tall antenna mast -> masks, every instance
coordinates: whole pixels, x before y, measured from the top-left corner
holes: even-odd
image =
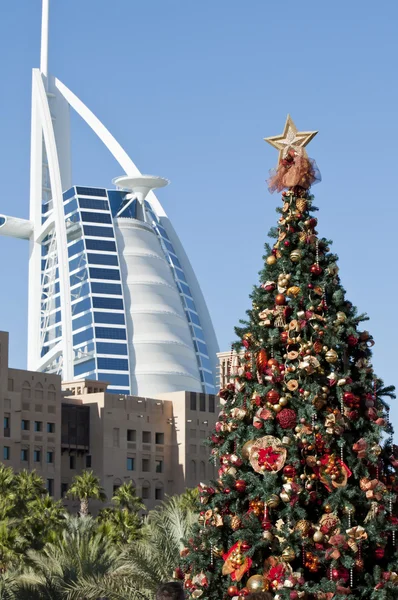
[[[40,69],[41,72],[46,78],[48,74],[48,54],[49,20],[49,0],[42,0],[42,16],[41,39],[41,46]]]

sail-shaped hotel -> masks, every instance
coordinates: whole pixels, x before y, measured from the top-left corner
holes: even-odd
[[[41,67],[33,70],[31,152],[30,217],[26,220],[0,215],[0,234],[29,240],[29,286],[28,369],[60,374],[65,381],[86,378],[109,382],[109,392],[152,397],[158,394],[184,390],[210,394],[215,393],[215,379],[217,343],[209,313],[197,279],[179,239],[154,192],[168,183],[164,178],[143,175],[112,135],[82,101],[58,79],[48,73],[48,44],[49,0],[43,0]],[[70,109],[75,110],[106,146],[120,166],[121,173],[107,189],[95,187],[95,182],[81,182],[87,185],[74,185],[71,172],[70,137]]]

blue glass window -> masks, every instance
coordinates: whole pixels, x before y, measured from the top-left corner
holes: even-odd
[[[175,253],[174,249],[171,243],[167,240],[163,240],[163,242],[170,253],[176,254]]]
[[[207,357],[201,356],[200,359],[203,369],[204,368],[210,371],[212,371],[212,364],[210,360]]]
[[[156,227],[158,231],[161,235],[161,236],[167,240],[169,239],[166,231],[162,226],[158,225]]]
[[[122,291],[121,285],[117,284],[97,282],[92,282],[91,284],[92,292],[93,294],[97,293],[98,294],[121,295]]]
[[[86,239],[86,246],[87,250],[95,250],[112,252],[116,252],[116,246],[115,242],[104,240]]]
[[[123,300],[118,298],[93,297],[93,307],[96,308],[106,308],[118,310],[123,310]]]
[[[202,329],[192,325],[193,336],[199,339],[204,340],[204,334]]]
[[[69,261],[69,272],[72,272],[77,269],[84,266],[86,263],[86,258],[84,253]]]
[[[78,207],[77,202],[75,198],[74,197],[71,201],[64,204],[64,211],[65,215],[67,215],[73,212],[78,210]]]
[[[116,313],[106,311],[108,312],[98,312],[94,313],[94,319],[96,323],[101,323],[116,324],[125,325],[124,313]]]
[[[86,236],[101,237],[114,237],[113,227],[105,227],[89,225],[84,225],[84,232]]]
[[[85,311],[90,309],[91,305],[90,298],[85,298],[85,299],[73,305],[72,306],[72,315],[78,314]]]
[[[130,457],[128,457],[127,460],[127,470],[130,471],[134,471],[134,458]]]
[[[126,340],[126,330],[123,328],[113,328],[99,327],[95,327],[96,338],[111,339],[115,339]]]
[[[82,270],[70,276],[70,286],[72,287],[78,284],[81,284],[83,281],[87,279],[88,274],[87,273],[87,269],[82,269]]]
[[[86,222],[99,223],[106,223],[111,224],[112,222],[111,216],[107,213],[99,212],[90,212],[82,211],[81,213],[82,221]]]
[[[186,284],[187,282],[185,276],[182,270],[177,268],[175,268],[175,272],[176,276],[179,280],[184,281]]]
[[[88,373],[91,371],[95,370],[95,359],[92,359],[87,361],[80,363],[74,365],[74,375],[75,377],[83,374],[84,373]]]
[[[94,264],[109,265],[118,266],[118,258],[116,255],[102,254],[95,254],[89,253],[88,256],[88,261],[90,264]]]
[[[196,308],[194,303],[192,299],[188,297],[184,296],[185,303],[187,307],[195,311],[196,311]]]
[[[196,351],[201,353],[207,356],[208,354],[207,347],[205,343],[199,341],[195,341],[194,343],[195,345]]]
[[[128,387],[124,388],[126,389],[109,387],[108,389],[107,387],[107,392],[113,394],[125,395],[129,395],[130,392]]]
[[[182,292],[183,293],[187,295],[192,297],[192,295],[189,286],[182,282],[178,282],[178,286]]]
[[[79,240],[68,247],[68,256],[71,257],[82,252],[84,249],[84,245],[83,240]]]
[[[92,316],[91,312],[72,320],[72,327],[73,331],[75,331],[83,327],[91,324],[92,322]]]
[[[53,204],[52,201],[50,201],[42,205],[42,214],[44,215],[48,212],[53,208]]]
[[[76,192],[78,195],[93,196],[106,197],[106,190],[104,189],[85,187],[76,187]]]
[[[198,315],[190,311],[187,311],[186,310],[189,321],[193,323],[198,326],[202,325],[200,323],[200,321]]]
[[[120,355],[127,355],[127,345],[125,344],[108,343],[102,342],[97,342],[96,346],[97,350],[97,354]]]
[[[126,195],[126,191],[116,190],[108,190],[108,196],[112,214],[114,217],[118,213],[122,205],[124,199]],[[134,204],[134,208],[130,205],[134,214],[132,215],[126,213],[125,216],[130,216],[135,217],[135,202],[133,202],[132,205]],[[130,212],[130,207],[129,206],[128,213]]]
[[[10,447],[6,446],[4,446],[3,449],[3,460],[10,460]]]
[[[121,386],[129,386],[129,375],[125,374],[121,374],[117,373],[118,374],[106,373],[98,373],[98,380],[106,382],[108,382],[111,384]]]
[[[98,268],[94,267],[89,269],[91,279],[95,279],[116,280],[120,280],[120,273],[118,269],[114,269]]]
[[[88,282],[87,282],[71,291],[71,295],[72,299],[75,299],[82,298],[88,295],[90,291]]]
[[[212,374],[205,371],[202,371],[205,382],[211,385],[214,385],[213,375]]]
[[[75,195],[75,188],[73,187],[63,193],[63,200],[65,201],[69,199],[70,198]]]
[[[89,198],[79,198],[79,204],[81,208],[100,210],[108,210],[109,206],[107,200],[100,200]]]
[[[98,358],[98,369],[111,370],[124,371],[128,371],[128,359],[106,358]]]
[[[170,255],[170,258],[173,264],[174,265],[182,270],[182,267],[177,257]]]
[[[83,331],[78,333],[73,336],[73,345],[75,346],[79,344],[92,339],[93,337],[93,329],[94,328],[90,327],[89,328]]]

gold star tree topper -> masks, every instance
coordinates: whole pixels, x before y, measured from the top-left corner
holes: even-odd
[[[289,114],[286,121],[283,133],[281,135],[264,138],[264,140],[274,147],[279,150],[279,162],[285,158],[289,150],[292,149],[302,155],[307,156],[307,154],[304,148],[314,137],[319,131],[299,132]]]

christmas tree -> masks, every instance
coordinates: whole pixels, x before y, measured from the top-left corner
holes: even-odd
[[[220,391],[221,411],[211,440],[212,456],[219,466],[219,479],[211,485],[200,485],[201,513],[193,537],[186,542],[177,576],[184,579],[188,597],[208,599],[242,598],[256,590],[269,590],[280,600],[398,599],[397,508],[397,484],[398,453],[393,444],[387,397],[394,398],[393,387],[385,388],[371,366],[373,338],[360,324],[367,319],[347,299],[338,275],[337,256],[330,251],[331,242],[317,236],[317,221],[310,187],[320,178],[314,161],[308,158],[305,147],[317,132],[298,132],[289,116],[283,134],[266,140],[280,151],[278,166],[269,181],[270,190],[283,192],[277,227],[270,230],[273,245],[266,244],[265,266],[251,296],[252,306],[236,331],[239,341],[234,345],[230,382]]]

